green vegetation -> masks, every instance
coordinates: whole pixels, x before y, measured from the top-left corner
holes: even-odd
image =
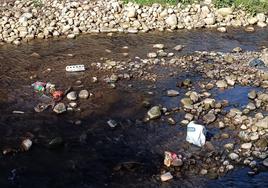
[[[245,9],[253,13],[261,12],[268,13],[268,0],[213,0],[214,4],[218,7],[223,7],[232,6]],[[158,3],[166,5],[167,4],[174,5],[178,3],[186,4],[190,4],[194,2],[200,2],[200,0],[123,0],[126,2],[131,2],[129,1],[135,2],[139,4],[145,5],[149,5],[154,3]]]
[[[33,3],[35,7],[39,7],[43,5],[42,0],[32,0],[32,4]]]

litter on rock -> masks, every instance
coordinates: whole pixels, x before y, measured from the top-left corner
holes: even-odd
[[[178,155],[175,153],[167,151],[165,151],[165,155],[164,164],[165,165],[168,167],[173,166],[182,166],[183,163],[181,158],[183,157],[180,155]]]
[[[205,137],[206,131],[206,130],[204,126],[202,125],[197,124],[192,121],[193,122],[190,122],[187,126],[187,134],[186,141],[188,141],[188,142],[198,146],[201,147],[205,144],[206,140],[206,135]]]
[[[44,92],[45,90],[46,83],[37,81],[38,82],[33,83],[32,85],[34,88],[35,92]]]
[[[54,101],[58,101],[62,100],[62,99],[64,95],[65,94],[61,91],[55,91],[52,93],[53,99]]]
[[[71,66],[66,66],[66,71],[69,72],[76,72],[85,71],[85,66],[83,65],[69,65]]]

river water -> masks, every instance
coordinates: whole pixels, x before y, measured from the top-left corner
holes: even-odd
[[[185,127],[177,126],[170,126],[161,121],[155,121],[145,124],[141,122],[147,109],[143,107],[142,102],[147,99],[156,104],[162,104],[169,107],[176,106],[180,98],[173,98],[163,97],[163,91],[174,88],[178,80],[187,77],[193,80],[201,78],[195,72],[171,78],[165,75],[168,70],[157,70],[163,73],[163,77],[154,84],[139,80],[125,80],[119,83],[117,89],[111,89],[105,82],[91,83],[91,77],[96,76],[101,80],[111,72],[102,71],[90,66],[92,63],[101,62],[102,57],[118,60],[126,58],[121,54],[126,51],[122,46],[128,46],[129,58],[140,57],[145,57],[148,52],[152,51],[152,44],[163,43],[167,48],[171,48],[178,44],[186,45],[178,55],[189,54],[195,51],[215,51],[228,52],[238,46],[245,50],[259,51],[262,46],[268,46],[268,40],[267,29],[259,29],[252,33],[247,33],[241,30],[231,30],[227,33],[220,33],[208,30],[184,31],[169,33],[150,33],[134,35],[85,35],[73,40],[56,39],[44,41],[37,40],[17,47],[9,45],[0,46],[0,148],[18,148],[23,138],[32,135],[33,145],[29,151],[8,155],[0,155],[0,187],[115,187],[268,187],[268,174],[267,169],[263,169],[255,176],[248,176],[249,168],[239,167],[222,177],[212,180],[205,177],[193,175],[185,175],[163,184],[154,177],[160,173],[159,168],[162,164],[164,151],[170,149],[175,151],[180,150],[180,144],[184,139]],[[38,98],[32,91],[31,84],[37,80],[55,83],[58,89],[63,90],[72,85],[75,90],[86,88],[95,95],[86,101],[79,100],[80,111],[67,113],[62,115],[56,115],[50,110],[40,113],[34,112],[33,108],[38,102]],[[247,93],[252,88],[244,87],[238,87],[217,94],[218,99],[229,99],[231,105],[242,106],[247,104]],[[71,64],[84,64],[88,69],[84,73],[76,74],[65,74],[65,66]],[[61,137],[64,142],[52,150],[48,145],[51,139]],[[106,122],[111,119],[116,120],[120,124],[115,128],[109,127]],[[12,114],[13,110],[25,111],[25,114]],[[34,52],[40,54],[38,58],[30,55]],[[175,119],[179,121],[182,117],[178,115]],[[80,80],[82,84],[77,85],[76,80]],[[154,91],[155,95],[147,94]],[[134,87],[127,87],[130,83]],[[47,71],[48,67],[52,71]],[[76,122],[81,120],[81,124]],[[33,79],[29,78],[36,75]]]

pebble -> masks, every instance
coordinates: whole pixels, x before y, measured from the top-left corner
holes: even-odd
[[[179,94],[179,92],[175,90],[168,90],[167,92],[167,96],[172,97],[178,96]]]
[[[87,99],[89,96],[89,92],[86,90],[81,90],[79,93],[79,98],[82,99]]]
[[[216,116],[212,113],[209,113],[204,116],[203,117],[204,122],[207,124],[209,124],[215,121],[216,120]]]
[[[59,103],[54,107],[53,111],[57,113],[58,114],[62,114],[60,113],[66,112],[66,107],[64,103]]]
[[[239,157],[239,155],[235,153],[231,153],[227,156],[232,160],[237,160]]]
[[[147,113],[150,119],[156,119],[160,117],[161,115],[161,110],[159,106],[155,106],[151,108]]]
[[[248,93],[248,98],[251,99],[255,99],[257,96],[257,94],[255,90],[253,90]]]
[[[68,93],[66,97],[67,97],[68,100],[75,101],[77,98],[77,93],[74,91],[72,91]]]
[[[241,148],[244,149],[248,150],[251,149],[252,145],[252,143],[245,143],[241,145]]]
[[[162,182],[163,182],[173,179],[173,177],[170,172],[168,172],[166,173],[161,175],[160,177]]]
[[[180,51],[185,47],[182,45],[178,45],[174,47],[174,50],[179,51]]]
[[[216,82],[216,86],[219,88],[227,88],[228,87],[227,83],[223,80],[220,80]]]
[[[21,145],[24,151],[28,151],[31,147],[32,145],[32,141],[29,139],[25,139],[23,140]]]
[[[164,48],[164,44],[155,44],[154,43],[153,48],[162,49]]]
[[[119,124],[114,120],[110,120],[108,122],[107,120],[107,124],[112,128],[114,128]]]

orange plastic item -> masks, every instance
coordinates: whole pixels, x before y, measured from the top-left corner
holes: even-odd
[[[53,96],[53,100],[56,101],[60,101],[64,95],[65,94],[61,91],[54,91],[52,95]]]

